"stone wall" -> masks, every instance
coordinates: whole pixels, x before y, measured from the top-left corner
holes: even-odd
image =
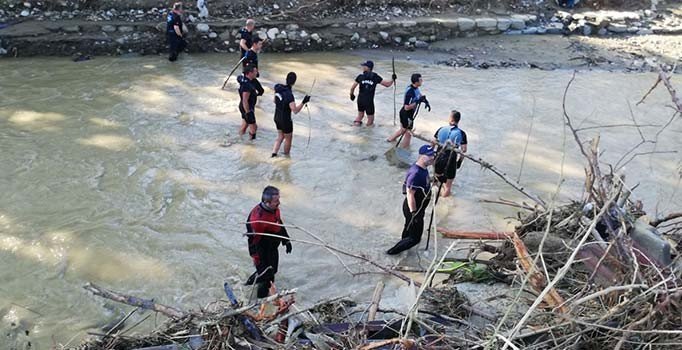
[[[508,17],[425,17],[386,21],[373,21],[343,22],[339,20],[327,21],[311,21],[304,23],[270,22],[260,23],[256,33],[264,39],[269,39],[265,50],[282,52],[331,50],[354,48],[398,47],[407,49],[427,48],[431,42],[459,37],[502,34],[509,35],[543,35],[548,34],[613,35],[682,34],[682,28],[678,20],[666,22],[657,21],[655,14],[647,10],[640,13],[630,12],[609,13],[605,12],[591,12],[576,14],[558,12],[556,16],[546,20],[535,15],[512,15]],[[42,55],[70,55],[78,53],[88,55],[122,54],[132,52],[143,54],[155,54],[165,51],[165,23],[148,21],[93,21],[79,20],[37,21],[33,20],[16,24],[0,29],[0,54],[21,56]],[[243,22],[236,21],[196,22],[189,24],[189,50],[196,52],[236,52],[239,40],[238,31]]]

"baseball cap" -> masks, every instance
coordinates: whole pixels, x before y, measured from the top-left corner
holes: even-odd
[[[369,60],[366,60],[368,61],[362,63],[361,66],[365,66],[369,68],[369,69],[373,69],[374,65],[373,61]]]
[[[428,145],[424,145],[419,148],[419,154],[422,155],[433,156],[435,155],[435,151],[434,148]]]

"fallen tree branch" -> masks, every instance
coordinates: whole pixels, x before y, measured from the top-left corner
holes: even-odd
[[[536,264],[532,260],[526,246],[516,233],[513,233],[511,238],[520,264],[526,273],[530,275],[529,281],[531,285],[537,292],[542,294],[544,288],[548,290],[543,297],[548,306],[555,308],[562,313],[568,313],[568,308],[564,306],[564,299],[559,294],[553,286],[546,284],[546,278],[538,271],[540,271]]]
[[[672,213],[660,219],[654,220],[650,222],[650,226],[656,227],[665,222],[679,218],[682,218],[682,212],[675,212],[677,213]]]
[[[437,227],[437,232],[441,233],[444,238],[455,239],[471,239],[494,240],[504,240],[512,238],[514,232],[485,232],[465,231],[449,230],[445,228]]]
[[[97,296],[112,300],[121,303],[141,308],[158,312],[172,319],[179,319],[187,315],[185,313],[175,308],[161,304],[155,303],[153,299],[143,299],[136,297],[123,294],[105,289],[90,282],[88,282],[83,288]]]
[[[507,174],[502,171],[498,169],[492,164],[486,161],[481,158],[477,158],[469,154],[463,153],[458,149],[454,150],[462,156],[480,165],[484,168],[491,171],[512,187],[533,201],[542,208],[546,210],[546,203],[540,197],[529,192],[520,184],[514,180],[510,178]],[[413,134],[414,137],[427,142],[433,141],[428,138],[418,134]]]

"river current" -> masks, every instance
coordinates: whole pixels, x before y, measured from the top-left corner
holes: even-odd
[[[0,350],[28,338],[38,350],[73,339],[71,344],[131,309],[90,295],[81,288],[87,282],[183,308],[197,308],[223,296],[222,283],[229,280],[243,295],[241,283],[253,270],[246,248],[244,221],[250,209],[258,203],[262,187],[271,184],[281,188],[283,221],[307,228],[332,245],[367,256],[383,264],[415,265],[415,251],[396,258],[383,254],[399,238],[402,225],[401,192],[404,171],[388,164],[383,154],[391,145],[383,141],[393,130],[393,88],[377,87],[377,127],[354,128],[355,104],[348,99],[349,89],[365,58],[361,53],[261,54],[262,84],[267,88],[256,111],[259,129],[256,142],[234,142],[240,121],[234,77],[226,92],[219,88],[234,58],[216,54],[183,56],[173,65],[163,57],[103,58],[77,63],[59,57],[0,61],[0,328]],[[417,134],[432,135],[453,108],[462,112],[461,128],[467,131],[470,153],[484,158],[545,199],[552,197],[563,174],[559,201],[581,198],[584,162],[570,133],[563,128],[562,95],[572,71],[452,69],[396,55],[399,102],[411,73],[422,72],[432,112],[421,111],[416,123]],[[635,127],[591,128],[600,125],[633,124],[629,104],[645,138],[652,140],[672,116],[667,91],[658,87],[644,104],[635,105],[655,81],[655,74],[629,74],[595,71],[578,73],[567,99],[567,109],[585,141],[600,133],[602,160],[613,164],[642,140]],[[377,275],[350,276],[330,253],[318,247],[294,243],[293,254],[280,256],[279,288],[299,288],[299,302],[304,305],[325,297],[348,294],[361,301],[368,299],[378,278],[387,278],[386,303],[398,302],[401,282]],[[454,197],[442,200],[436,212],[438,226],[475,230],[503,230],[513,228],[514,209],[481,202],[500,199],[525,200],[493,174],[466,160],[457,178]],[[630,185],[639,184],[634,194],[651,214],[680,210],[680,153],[660,153],[636,156],[623,170]],[[306,109],[294,117],[294,145],[291,158],[269,158],[276,132],[273,120],[272,86],[293,70],[299,74],[295,94],[300,100],[316,78],[310,106],[310,121]],[[682,151],[682,127],[678,119],[657,136],[656,152]],[[390,79],[391,57],[383,52],[374,70]],[[293,238],[312,240],[306,233],[290,228]],[[648,142],[630,154],[654,151]],[[423,142],[413,139],[412,152]],[[360,269],[355,261],[347,260],[351,268]],[[227,138],[234,144],[220,147]]]

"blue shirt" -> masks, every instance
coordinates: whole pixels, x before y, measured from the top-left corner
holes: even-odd
[[[182,21],[180,15],[174,12],[170,12],[167,17],[167,33],[171,33],[176,34],[174,28],[177,25],[182,31]]]
[[[445,126],[438,129],[435,135],[434,135],[440,145],[445,145],[446,141],[449,140],[458,148],[462,143],[463,138],[462,131],[456,126],[448,125],[450,126]]]
[[[421,93],[419,89],[411,85],[406,89],[404,100],[404,105],[409,105],[418,102],[421,96]]]
[[[429,192],[431,187],[430,182],[429,174],[427,169],[421,167],[415,163],[408,170],[405,181],[404,186],[406,188],[415,189],[413,190],[421,189],[425,193]]]

